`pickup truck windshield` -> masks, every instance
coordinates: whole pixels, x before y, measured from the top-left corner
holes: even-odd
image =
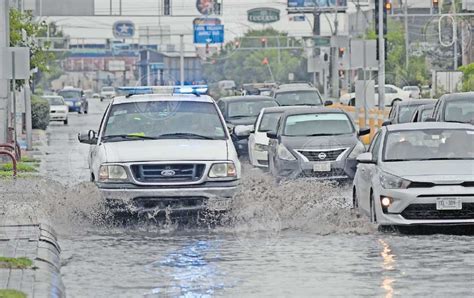
[[[226,139],[225,130],[215,106],[211,103],[186,101],[151,101],[149,102],[142,102],[118,104],[111,107],[111,110],[105,127],[103,139],[109,141],[141,140],[148,139],[173,139],[180,138],[187,139],[191,138],[200,139]],[[127,139],[123,136],[131,136]]]

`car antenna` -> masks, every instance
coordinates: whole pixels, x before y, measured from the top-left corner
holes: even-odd
[[[126,95],[125,98],[129,98],[133,96],[135,94],[132,93],[130,93]]]

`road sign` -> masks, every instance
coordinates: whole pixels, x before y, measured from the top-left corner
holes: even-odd
[[[207,44],[224,43],[224,25],[194,25],[194,43],[199,44]]]
[[[314,46],[330,46],[331,41],[331,37],[324,37],[318,36],[313,38],[314,44]]]
[[[113,31],[114,37],[119,39],[126,38],[131,38],[134,36],[135,32],[135,28],[134,24],[130,21],[118,21],[114,23],[113,27]]]
[[[347,10],[347,0],[309,0],[311,1],[305,0],[288,0],[287,5],[288,13],[308,13],[316,11],[321,12],[333,12],[336,10],[341,12]]]
[[[266,8],[258,8],[252,9],[247,11],[248,21],[251,22],[255,23],[266,24],[276,22],[280,20],[280,10],[273,8],[268,8],[264,7]]]

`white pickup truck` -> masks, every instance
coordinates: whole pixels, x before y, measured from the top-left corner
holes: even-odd
[[[217,211],[227,210],[240,182],[241,174],[241,166],[235,149],[222,115],[211,97],[204,95],[136,95],[125,97],[117,97],[112,100],[103,117],[99,130],[79,134],[79,142],[90,144],[89,163],[91,180],[95,182],[112,213],[119,213],[127,210],[157,214],[161,211],[169,210],[173,213],[190,212],[206,209]]]

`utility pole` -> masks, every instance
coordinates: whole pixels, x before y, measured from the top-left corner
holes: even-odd
[[[339,98],[339,78],[337,60],[338,62],[338,47],[332,46],[331,49],[331,96],[334,98]],[[336,2],[335,13],[334,32],[333,36],[337,36],[338,32],[338,13],[337,0]]]
[[[405,61],[405,68],[408,69],[409,63],[409,41],[408,22],[408,0],[405,0],[404,10],[405,36],[405,56],[406,54]]]
[[[378,30],[379,34],[378,35],[378,41],[379,45],[378,50],[379,50],[378,77],[378,99],[379,109],[382,110],[385,108],[385,51],[384,28],[384,20],[385,0],[375,0],[379,1],[378,10]]]
[[[2,59],[8,59],[3,55],[7,55],[6,50],[9,45],[9,0],[0,0],[0,143],[7,143],[8,119],[8,107],[9,83],[6,71],[7,71],[6,67],[3,63]]]
[[[182,34],[180,34],[180,85],[183,86],[184,86],[184,82],[185,78],[184,73],[184,35]]]

